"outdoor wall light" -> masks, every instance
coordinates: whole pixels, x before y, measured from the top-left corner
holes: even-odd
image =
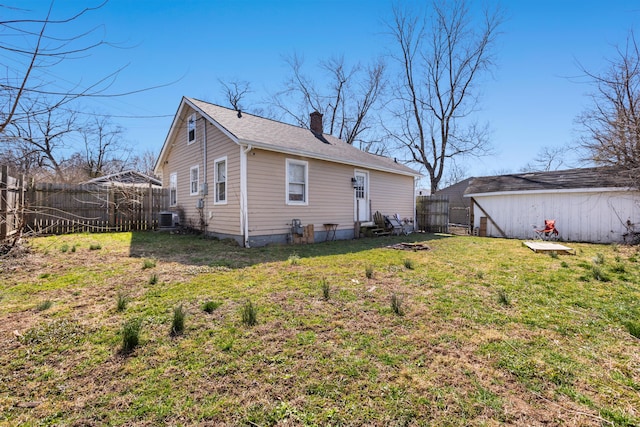
[[[358,182],[356,178],[354,177],[352,177],[351,180],[352,185],[355,189],[358,186]]]

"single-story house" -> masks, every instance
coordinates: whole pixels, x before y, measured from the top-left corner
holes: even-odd
[[[470,198],[472,207],[471,222],[475,233],[486,236],[530,239],[534,237],[534,230],[544,228],[544,219],[555,219],[560,240],[602,243],[624,242],[629,233],[640,231],[640,193],[633,185],[633,180],[628,173],[609,167],[600,167],[482,177],[473,179],[465,192],[465,197]]]
[[[353,239],[358,222],[370,221],[374,212],[379,211],[385,214],[399,214],[401,218],[413,218],[415,210],[414,186],[419,173],[393,159],[364,152],[322,131],[322,114],[315,112],[310,115],[310,130],[190,98],[184,97],[181,101],[155,166],[155,172],[169,191],[169,208],[181,215],[181,223],[202,228],[207,234],[221,238],[233,238],[244,246],[257,246],[273,243],[292,242],[294,234],[312,232],[311,240],[323,240],[328,238]]]

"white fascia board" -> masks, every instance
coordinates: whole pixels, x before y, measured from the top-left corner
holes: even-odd
[[[161,172],[162,168],[163,160],[166,155],[169,148],[169,144],[168,143],[172,135],[177,124],[178,119],[184,107],[185,101],[184,96],[181,102],[175,115],[162,147],[161,151],[158,157],[154,166],[154,174],[161,176]]]
[[[239,141],[237,137],[231,133],[223,126],[194,104],[187,99],[183,100],[186,103],[203,117],[204,117],[214,126],[219,130],[226,136],[231,139],[234,143],[239,144]]]
[[[563,189],[535,190],[504,191],[467,194],[463,195],[463,197],[485,197],[490,196],[513,195],[545,194],[581,193],[592,193],[615,192],[619,192],[632,191],[632,188],[628,187],[605,187],[603,188],[585,188]]]
[[[301,150],[289,149],[280,147],[276,147],[269,144],[265,144],[258,142],[246,140],[237,140],[240,144],[253,146],[253,148],[258,148],[263,150],[281,153],[285,154],[296,155],[314,159],[327,161],[352,166],[363,168],[371,170],[375,170],[413,177],[421,177],[423,174],[415,173],[405,172],[390,168],[386,168],[365,163],[353,162],[322,155],[317,153],[308,152]]]

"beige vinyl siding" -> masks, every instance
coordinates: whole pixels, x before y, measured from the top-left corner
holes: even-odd
[[[209,191],[206,208],[208,212],[212,212],[212,218],[208,220],[208,230],[212,232],[235,235],[242,235],[240,224],[240,152],[242,147],[236,144],[213,125],[208,124],[207,128],[208,146],[208,177]],[[214,164],[215,160],[226,157],[226,204],[215,204],[215,187]]]
[[[205,121],[196,113],[196,142],[187,143],[187,120],[194,111],[186,107],[179,118],[166,158],[167,162],[162,167],[162,179],[165,186],[169,186],[169,175],[173,172],[177,172],[177,206],[171,209],[181,211],[181,220],[183,224],[199,228],[200,224],[200,213],[196,206],[199,198],[204,198],[205,203],[203,212],[208,232],[236,235],[241,235],[240,226],[240,147],[232,141],[216,128],[207,122],[206,134],[207,138],[207,149],[206,182],[208,186],[208,195],[204,197],[200,195],[190,195],[190,169],[194,166],[199,166],[199,183],[203,185],[205,172],[203,145],[205,132],[204,127]],[[214,171],[213,164],[214,160],[227,155],[227,205],[214,205]]]
[[[399,214],[400,218],[414,218],[414,178],[410,176],[406,176],[377,171],[369,171],[370,185],[369,183],[371,206],[372,214],[378,211],[385,215]]]
[[[255,236],[289,233],[292,219],[300,219],[303,225],[314,224],[315,231],[324,231],[323,223],[339,223],[338,229],[352,229],[354,222],[353,214],[354,192],[351,182],[355,168],[334,163],[254,149],[248,155],[247,163],[248,175],[248,190],[249,234]],[[308,162],[308,205],[287,205],[286,200],[286,159],[304,160]]]
[[[170,144],[168,155],[162,169],[163,173],[162,180],[164,186],[169,186],[169,175],[172,173],[177,173],[177,205],[170,208],[180,213],[180,219],[183,225],[191,224],[195,225],[198,222],[194,222],[197,217],[196,204],[199,196],[195,195],[190,195],[190,171],[192,167],[198,165],[200,174],[200,182],[202,182],[202,175],[203,171],[202,160],[202,132],[198,129],[196,131],[196,140],[190,144],[187,144],[187,123],[189,116],[194,112],[186,108],[179,117],[175,133],[172,137]],[[199,129],[202,125],[202,121],[199,115],[196,115],[196,125]]]

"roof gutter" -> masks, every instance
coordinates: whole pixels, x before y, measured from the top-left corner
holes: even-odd
[[[621,192],[636,191],[630,187],[605,187],[603,188],[583,188],[561,189],[533,190],[500,191],[490,192],[479,192],[464,194],[463,197],[485,197],[489,196],[516,195],[545,194],[555,194],[578,193],[592,193],[615,192]]]

